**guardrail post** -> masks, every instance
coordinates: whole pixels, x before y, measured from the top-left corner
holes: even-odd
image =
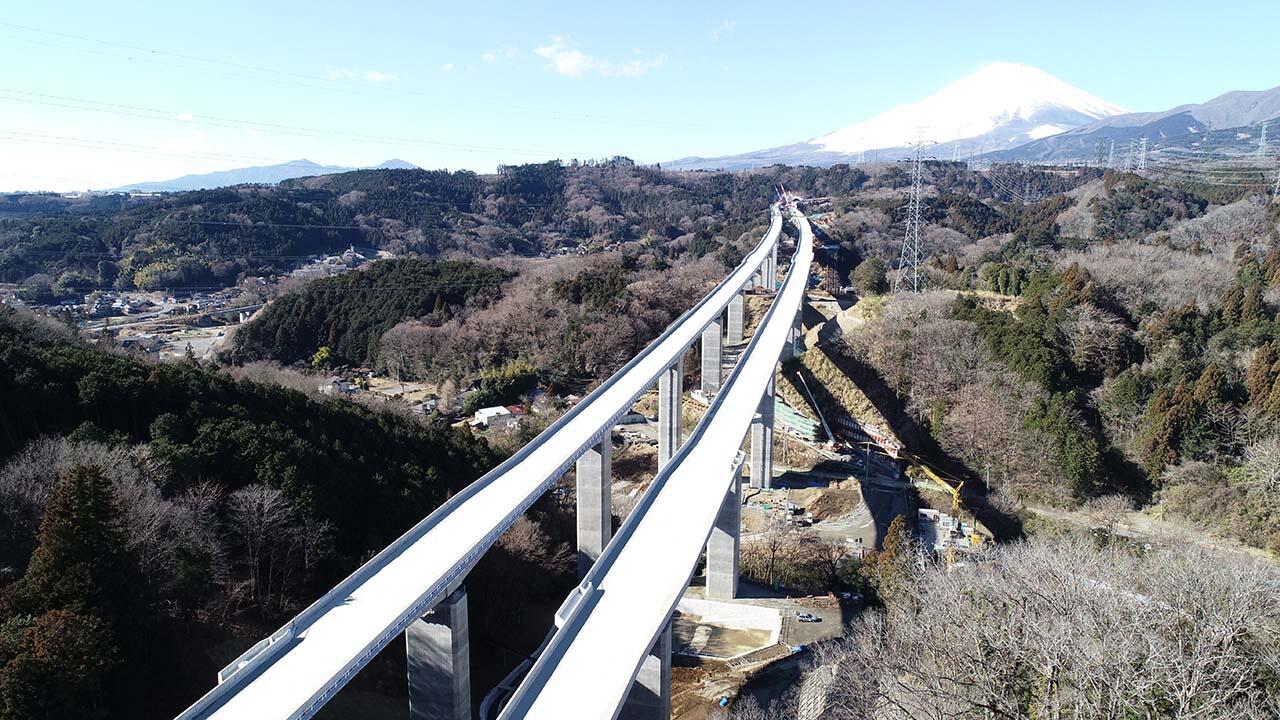
[[[728,306],[727,317],[726,342],[730,345],[736,345],[742,343],[744,336],[744,293],[738,292]]]
[[[736,598],[739,576],[739,546],[740,530],[742,463],[738,462],[734,470],[732,481],[720,508],[715,525],[708,540],[706,551],[706,595],[709,599],[728,600]]]
[[[619,720],[669,720],[671,716],[671,661],[672,639],[671,621],[668,617],[666,624],[643,662],[619,716]]]
[[[469,657],[469,637],[466,590],[460,587],[439,603],[428,613],[411,624],[405,631],[410,720],[470,720],[472,716]]]
[[[611,465],[612,449],[611,432],[606,432],[605,436],[594,446],[586,450],[577,461],[576,472],[577,522],[577,555],[579,580],[585,576],[610,540],[612,531],[611,492]]]
[[[723,360],[723,341],[722,336],[723,324],[721,318],[718,317],[704,329],[701,339],[701,389],[709,400],[721,387]]]
[[[774,425],[775,380],[771,378],[761,399],[757,414],[751,425],[750,432],[751,445],[750,452],[750,487],[755,488],[773,488],[773,461],[772,452]]]
[[[682,440],[681,425],[681,415],[683,395],[683,370],[686,351],[681,353],[676,362],[662,373],[659,378],[658,441],[658,468],[661,469],[674,456]]]

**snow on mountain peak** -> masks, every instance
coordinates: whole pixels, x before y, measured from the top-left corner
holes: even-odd
[[[982,138],[987,146],[1042,137],[1127,111],[1067,83],[1040,69],[1024,64],[1003,62],[990,64],[918,102],[900,105],[870,119],[817,138],[810,141],[828,152],[855,153],[864,150],[904,147],[918,140],[944,143],[961,140]]]

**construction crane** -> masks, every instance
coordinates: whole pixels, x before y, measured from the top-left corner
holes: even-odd
[[[965,480],[956,480],[954,485],[929,467],[914,454],[904,453],[911,465],[920,471],[935,485],[941,490],[950,494],[952,499],[951,508],[951,515],[957,524],[958,531],[961,520],[961,493],[965,484]],[[946,545],[946,560],[948,571],[955,564],[955,545],[954,538],[948,537]],[[981,544],[981,537],[976,531],[976,525],[974,531],[967,537],[971,545]]]

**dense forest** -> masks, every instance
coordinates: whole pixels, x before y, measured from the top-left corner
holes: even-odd
[[[236,347],[232,354],[236,360],[274,359],[286,364],[309,360],[323,347],[328,349],[327,364],[374,364],[377,360],[379,340],[384,333],[404,318],[420,318],[440,324],[447,321],[464,308],[483,307],[500,295],[502,284],[513,276],[510,272],[472,262],[400,259],[374,263],[367,269],[318,280],[295,293],[285,294],[269,305],[259,317],[235,333]]]
[[[217,667],[207,655],[187,649],[190,636],[212,645],[246,625],[251,638],[315,597],[498,460],[486,443],[437,420],[423,421],[342,401],[317,401],[292,390],[250,382],[195,363],[157,364],[83,345],[57,323],[0,307],[0,550],[0,717],[169,717],[209,684]]]
[[[311,255],[345,249],[351,245],[382,249],[404,256],[489,258],[504,255],[530,256],[561,247],[594,246],[650,238],[709,249],[713,237],[733,238],[758,220],[778,180],[813,193],[848,192],[869,183],[865,172],[844,166],[822,170],[777,168],[753,173],[667,173],[620,158],[603,164],[551,163],[501,167],[496,175],[427,170],[367,170],[286,181],[277,186],[243,186],[165,195],[158,199],[138,201],[123,197],[76,201],[39,195],[0,196],[0,282],[22,282],[36,276],[45,284],[73,288],[164,288],[234,284],[239,277],[266,274],[298,265]]]

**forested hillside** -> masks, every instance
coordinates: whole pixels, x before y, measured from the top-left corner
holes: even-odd
[[[195,363],[155,364],[81,345],[58,324],[0,307],[0,647],[0,717],[167,717],[192,700],[212,679],[216,661],[194,646],[211,646],[240,632],[253,638],[315,597],[497,461],[485,443],[438,420],[422,421],[337,400],[321,402],[279,387],[256,384]]]
[[[974,480],[989,478],[994,499],[1012,509],[1024,504],[1074,507],[1114,495],[1132,509],[1157,505],[1200,529],[1280,552],[1280,494],[1273,463],[1280,436],[1273,390],[1279,353],[1280,206],[1231,188],[1173,186],[1114,172],[1033,203],[986,201],[945,193],[932,198],[930,294],[896,297],[881,305],[870,322],[835,350],[848,370],[872,388],[884,388],[915,420],[914,443],[938,443],[938,461]],[[896,225],[876,204],[853,197],[824,220],[828,234],[856,246],[863,256],[893,257]]]
[[[234,357],[238,360],[274,359],[284,363],[307,361],[322,347],[329,348],[329,364],[374,364],[378,358],[379,341],[383,333],[405,318],[422,318],[442,324],[465,308],[483,307],[501,295],[501,285],[514,275],[501,269],[472,262],[404,259],[379,262],[362,271],[351,272],[311,283],[298,292],[283,295],[268,306],[259,317],[236,332]]]
[[[848,192],[866,184],[868,175],[846,166],[821,170],[779,168],[745,174],[667,173],[620,158],[607,163],[503,166],[496,175],[479,175],[470,171],[368,170],[287,181],[277,186],[246,186],[166,195],[157,200],[135,201],[120,196],[78,201],[39,195],[0,196],[0,282],[21,282],[39,273],[52,283],[71,273],[68,283],[77,287],[161,288],[234,284],[243,275],[259,275],[297,265],[309,255],[360,246],[428,257],[460,255],[483,259],[502,255],[533,255],[560,247],[593,246],[648,238],[706,245],[714,236],[735,237],[749,223],[757,222],[778,180],[813,193]]]

